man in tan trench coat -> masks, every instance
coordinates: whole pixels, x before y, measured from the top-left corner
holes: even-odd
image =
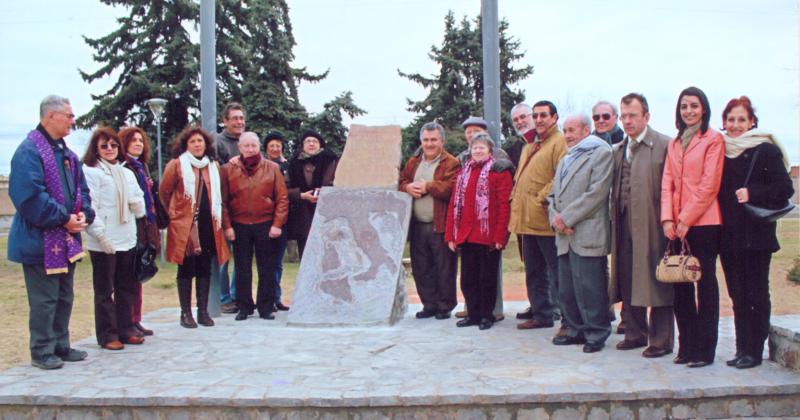
[[[660,227],[660,195],[662,174],[669,138],[649,127],[649,108],[645,97],[632,92],[621,99],[621,119],[626,136],[623,141],[613,147],[614,167],[611,198],[612,220],[612,265],[609,292],[612,301],[622,299],[625,310],[625,339],[615,346],[620,350],[628,350],[648,346],[643,353],[643,357],[660,357],[672,353],[674,338],[673,285],[658,282],[655,277],[655,269],[665,249],[666,240]],[[647,311],[650,306],[649,318]]]

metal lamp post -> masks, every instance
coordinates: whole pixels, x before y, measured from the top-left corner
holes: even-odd
[[[158,184],[160,185],[162,178],[162,172],[163,172],[161,148],[162,144],[161,137],[161,119],[167,100],[160,98],[152,98],[145,102],[153,114],[157,125],[157,146],[156,148],[158,160]],[[161,248],[160,262],[163,264],[165,260],[165,248],[163,245]],[[161,229],[161,242],[164,243],[164,231]]]
[[[161,116],[163,113],[167,100],[160,98],[152,98],[145,102],[153,114],[157,125],[157,145],[158,167],[158,179],[160,184],[163,168],[162,164],[161,143]]]

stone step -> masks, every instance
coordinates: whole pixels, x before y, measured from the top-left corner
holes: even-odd
[[[579,346],[556,347],[549,343],[556,329],[517,331],[512,315],[528,306],[523,302],[506,302],[506,319],[488,330],[455,327],[455,320],[413,319],[420,305],[410,305],[409,315],[391,327],[303,328],[287,327],[284,312],[274,322],[255,318],[235,322],[231,314],[216,319],[217,326],[191,330],[178,327],[178,309],[163,309],[147,315],[143,323],[157,332],[142,346],[128,346],[118,353],[99,349],[91,337],[74,345],[91,353],[85,362],[69,363],[61,370],[47,372],[28,366],[19,366],[0,373],[0,418],[57,418],[170,419],[174,418],[293,419],[319,418],[468,419],[608,419],[782,417],[800,416],[800,374],[769,361],[754,369],[738,370],[724,366],[734,349],[731,318],[721,318],[718,355],[715,364],[698,370],[672,364],[671,357],[644,359],[639,350],[617,351],[613,346],[623,338],[614,334],[600,353],[584,354]]]

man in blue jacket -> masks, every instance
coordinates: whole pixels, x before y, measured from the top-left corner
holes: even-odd
[[[86,352],[70,348],[68,327],[73,303],[73,279],[75,264],[83,255],[80,233],[95,219],[90,204],[89,192],[78,157],[66,146],[63,138],[70,133],[75,117],[68,99],[50,94],[40,103],[40,124],[28,134],[16,150],[12,159],[9,180],[9,195],[16,209],[8,240],[8,260],[22,264],[29,304],[29,327],[32,365],[44,369],[56,369],[62,367],[64,361],[72,362],[86,359]]]

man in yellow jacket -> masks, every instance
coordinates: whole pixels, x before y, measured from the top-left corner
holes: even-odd
[[[536,134],[533,142],[528,144],[523,148],[515,177],[515,183],[512,198],[509,231],[522,236],[522,250],[526,276],[526,286],[531,309],[530,319],[518,325],[518,329],[548,328],[554,326],[554,316],[559,313],[557,299],[557,262],[555,242],[555,234],[550,225],[547,212],[547,197],[550,192],[557,164],[567,151],[564,135],[557,127],[558,116],[556,106],[550,101],[539,101],[531,108]]]

